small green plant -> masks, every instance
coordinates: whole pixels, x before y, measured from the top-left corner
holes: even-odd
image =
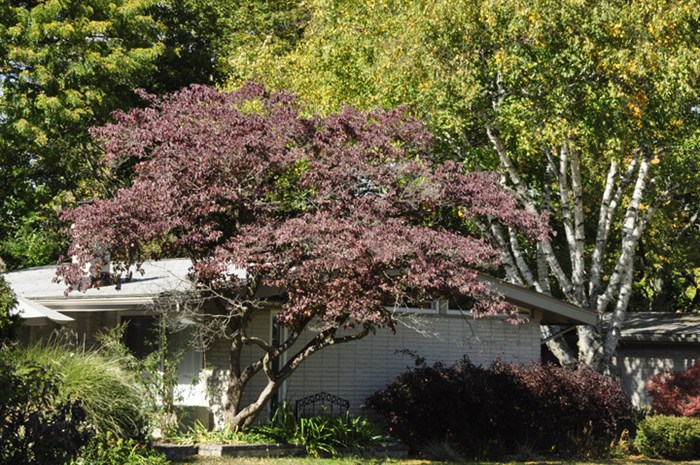
[[[276,410],[269,424],[253,428],[249,431],[280,442],[286,442],[303,446],[311,456],[327,455],[336,456],[345,450],[349,450],[353,453],[358,454],[370,447],[379,443],[382,438],[377,429],[366,419],[347,415],[336,417],[324,415],[296,418],[286,402]]]
[[[264,427],[255,428],[245,431],[235,431],[227,426],[220,430],[210,430],[204,426],[201,422],[197,421],[194,426],[190,428],[184,433],[174,433],[167,438],[170,441],[177,444],[189,445],[200,444],[249,444],[272,443],[279,442],[278,437],[272,437],[266,433]]]
[[[170,462],[160,453],[149,447],[142,442],[135,439],[126,439],[116,437],[110,433],[90,442],[84,450],[79,458],[72,462],[72,465],[169,465]]]
[[[639,423],[635,441],[635,445],[640,452],[646,456],[653,458],[662,458],[672,460],[687,460],[700,458],[700,418],[657,415],[648,417]]]

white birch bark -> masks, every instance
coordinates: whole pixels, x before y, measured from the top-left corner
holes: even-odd
[[[487,134],[499,157],[501,163],[513,185],[516,196],[524,206],[526,210],[538,215],[538,210],[518,172],[508,154],[504,144],[497,132],[492,127],[488,122],[484,122]],[[550,241],[546,240],[541,243],[543,253],[550,269],[567,299],[571,302],[580,306],[584,306],[585,302],[580,302],[576,296],[572,285],[555,254]]]
[[[637,225],[639,209],[648,180],[648,176],[649,162],[647,157],[642,157],[640,161],[636,182],[630,201],[627,208],[622,228],[622,236],[621,251],[614,270],[611,276],[607,287],[603,293],[597,298],[597,311],[601,314],[605,313],[608,305],[613,299],[618,292],[626,266],[633,266],[630,260],[636,249],[638,242],[634,232]]]

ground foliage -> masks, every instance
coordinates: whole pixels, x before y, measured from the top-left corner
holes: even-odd
[[[192,258],[191,277],[206,295],[217,299],[224,313],[210,320],[220,325],[214,335],[231,339],[232,368],[230,374],[227,409],[231,426],[244,426],[256,416],[271,393],[311,354],[329,345],[356,340],[382,326],[395,326],[389,307],[458,294],[479,297],[474,313],[489,314],[513,311],[477,277],[477,270],[497,267],[502,252],[479,235],[473,220],[486,216],[509,225],[536,240],[548,232],[538,216],[517,208],[513,196],[499,187],[497,174],[484,172],[466,174],[460,163],[437,163],[430,157],[431,135],[403,108],[365,113],[349,107],[332,117],[302,117],[292,93],[269,93],[263,88],[252,84],[228,93],[197,85],[160,99],[145,95],[152,107],[115,114],[116,123],[93,129],[93,135],[105,144],[107,165],[131,170],[134,181],[111,197],[67,212],[73,244],[68,252],[76,261],[60,266],[59,278],[84,290],[102,277],[100,266],[109,254],[113,283],[128,277],[144,260],[183,255]],[[276,321],[289,329],[288,338],[277,345],[248,335],[245,328],[257,307],[256,293],[262,285],[283,290],[284,300]],[[252,375],[264,371],[269,383],[252,405],[239,405],[241,394]],[[292,346],[313,318],[322,328],[274,370],[271,363]],[[240,351],[245,343],[259,347],[264,355],[246,368],[240,365]],[[201,313],[192,317],[211,330]],[[90,267],[93,279],[84,275]]]
[[[585,366],[576,371],[551,365],[518,366],[497,362],[489,367],[476,366],[465,358],[450,366],[439,363],[429,366],[421,358],[416,358],[417,366],[400,376],[393,382],[368,398],[366,404],[385,420],[390,433],[417,452],[437,441],[450,445],[465,457],[482,459],[500,457],[506,454],[518,454],[527,449],[529,453],[574,456],[602,453],[623,430],[631,425],[631,404],[619,384]]]

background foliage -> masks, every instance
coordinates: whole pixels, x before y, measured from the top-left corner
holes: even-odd
[[[647,209],[658,195],[669,187],[672,193],[654,215],[635,257],[635,292],[630,305],[634,310],[689,311],[697,308],[700,258],[692,245],[699,237],[700,194],[692,181],[697,170],[698,114],[693,108],[698,99],[698,9],[694,2],[671,0],[658,2],[603,0],[593,2],[540,0],[535,2],[421,1],[367,0],[345,1],[320,0],[297,3],[309,11],[303,35],[286,54],[272,48],[260,35],[252,61],[250,47],[231,50],[231,63],[244,62],[248,65],[230,73],[228,86],[236,87],[249,78],[259,80],[275,88],[294,89],[311,112],[329,113],[348,103],[364,109],[409,104],[428,122],[441,157],[466,161],[472,168],[496,168],[499,162],[484,129],[485,122],[498,129],[507,150],[538,203],[557,182],[548,178],[544,148],[568,139],[583,154],[582,173],[587,237],[592,235],[609,161],[628,161],[635,147],[659,151],[653,159],[653,182],[642,208]],[[567,262],[559,199],[551,198],[552,224],[559,234],[554,240],[560,259]],[[604,265],[610,267],[615,254],[613,246]],[[610,244],[620,238],[617,224]],[[535,261],[533,250],[527,259]]]

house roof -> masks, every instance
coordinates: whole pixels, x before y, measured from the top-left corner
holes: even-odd
[[[632,312],[627,314],[621,334],[621,341],[629,343],[692,343],[696,344],[700,343],[700,314],[688,313],[644,312]]]
[[[98,289],[90,289],[85,292],[73,292],[66,296],[66,284],[52,282],[56,275],[56,266],[54,265],[26,269],[9,272],[4,275],[17,295],[55,309],[66,311],[100,311],[133,309],[134,306],[152,303],[154,298],[164,293],[191,290],[193,285],[186,277],[192,262],[185,259],[166,259],[156,262],[147,262],[143,264],[143,275],[135,273],[131,280],[122,283],[120,291],[114,286],[105,286]]]
[[[55,309],[65,311],[115,311],[131,309],[135,306],[152,303],[154,298],[165,293],[192,290],[192,284],[186,277],[192,262],[187,259],[166,259],[155,262],[145,262],[143,265],[144,275],[135,274],[131,281],[122,283],[121,290],[116,290],[115,286],[107,286],[97,289],[90,289],[86,292],[75,292],[65,295],[66,285],[53,282],[56,270],[56,266],[46,266],[9,272],[4,275],[17,295]],[[484,275],[480,275],[480,279],[487,281],[511,303],[520,307],[542,312],[542,324],[596,324],[596,315],[592,312],[549,296]],[[244,270],[232,270],[239,275],[243,274]]]
[[[17,306],[10,312],[13,314],[19,314],[26,324],[30,326],[39,325],[44,325],[49,320],[57,323],[62,324],[74,321],[74,319],[38,303],[27,299],[18,295],[17,300]]]
[[[480,274],[479,279],[488,282],[494,289],[503,294],[507,301],[522,308],[542,311],[542,317],[541,324],[548,325],[578,325],[582,324],[593,325],[597,324],[597,316],[595,312],[574,305],[560,300],[545,294],[500,280],[487,275]]]

